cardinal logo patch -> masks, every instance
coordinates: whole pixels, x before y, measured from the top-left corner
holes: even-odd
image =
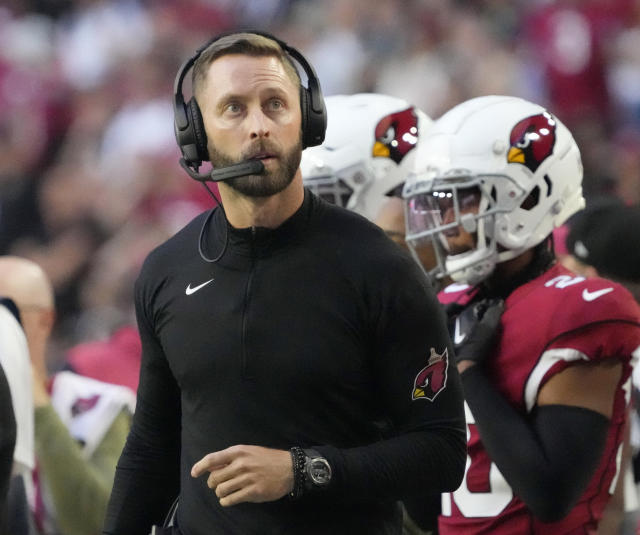
[[[389,158],[397,164],[399,164],[409,151],[414,148],[418,140],[418,118],[411,107],[405,110],[387,115],[379,121],[375,129],[375,142],[371,152],[374,157],[384,157]]]
[[[552,154],[556,140],[556,120],[547,112],[537,115],[525,118],[516,124],[512,130],[510,136],[510,143],[511,147],[508,153],[507,157],[508,163],[520,163],[535,172],[544,160]]]
[[[90,410],[95,407],[100,398],[100,394],[96,394],[89,397],[83,398],[81,397],[76,399],[71,408],[72,417],[75,417],[81,414]]]
[[[437,353],[434,348],[431,348],[427,365],[419,372],[415,378],[412,394],[412,400],[423,399],[433,401],[438,394],[445,389],[447,380],[448,358],[448,351],[446,347],[442,354]]]

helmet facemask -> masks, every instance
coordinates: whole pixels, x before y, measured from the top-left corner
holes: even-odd
[[[476,284],[494,272],[496,264],[514,259],[546,240],[553,230],[584,206],[582,191],[582,168],[578,146],[566,126],[541,106],[516,97],[494,95],[471,99],[456,106],[439,118],[419,143],[412,172],[408,175],[403,192],[407,222],[407,243],[414,250],[422,243],[431,241],[438,259],[434,274],[438,279],[449,275],[453,280]],[[473,244],[466,250],[451,249],[455,242],[453,233],[456,228],[473,235]],[[476,211],[464,210],[465,189],[476,187],[480,197]],[[453,216],[445,217],[447,207]]]
[[[460,174],[414,182],[415,186],[404,192],[405,200],[407,234],[406,239],[412,253],[421,266],[425,263],[420,260],[420,249],[426,246],[433,248],[436,264],[432,269],[426,270],[429,276],[441,279],[448,275],[453,281],[463,281],[473,285],[488,277],[493,271],[497,262],[513,257],[510,251],[501,251],[496,238],[496,226],[502,214],[509,211],[513,206],[497,203],[495,181],[511,180],[508,176],[500,176]],[[513,204],[523,199],[525,192],[514,183],[510,191],[519,190],[521,195],[514,195]]]

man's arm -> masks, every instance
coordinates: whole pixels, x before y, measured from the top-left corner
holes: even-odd
[[[180,391],[148,319],[137,286],[136,297],[136,310],[142,345],[142,359],[136,406],[131,429],[117,465],[114,484],[108,506],[103,533],[107,535],[147,534],[154,523],[161,523],[179,492],[179,484],[181,412]]]

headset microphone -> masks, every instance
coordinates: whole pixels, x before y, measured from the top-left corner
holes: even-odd
[[[236,164],[212,170],[207,173],[200,173],[189,166],[184,158],[180,158],[179,162],[181,166],[190,177],[198,181],[203,182],[211,181],[215,182],[227,180],[243,176],[263,174],[265,168],[263,163],[259,160],[249,160]]]

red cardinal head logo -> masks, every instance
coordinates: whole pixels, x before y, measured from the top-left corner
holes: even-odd
[[[414,381],[414,385],[412,395],[412,400],[421,399],[426,399],[432,402],[438,394],[446,387],[448,362],[448,352],[447,347],[441,355],[437,353],[432,347],[427,365],[417,375]]]
[[[507,158],[508,162],[523,164],[533,172],[535,172],[544,160],[552,154],[556,139],[556,121],[552,115],[546,112],[526,118],[516,124],[512,130],[510,136],[510,143],[511,147],[508,153]]]
[[[100,398],[100,394],[96,394],[90,397],[82,398],[77,398],[73,404],[71,408],[71,412],[73,417],[77,416],[92,409],[96,405]]]
[[[412,107],[402,111],[390,114],[382,118],[378,123],[375,129],[375,141],[372,150],[372,155],[376,157],[387,157],[399,164],[409,151],[414,148],[418,140],[418,119]]]

